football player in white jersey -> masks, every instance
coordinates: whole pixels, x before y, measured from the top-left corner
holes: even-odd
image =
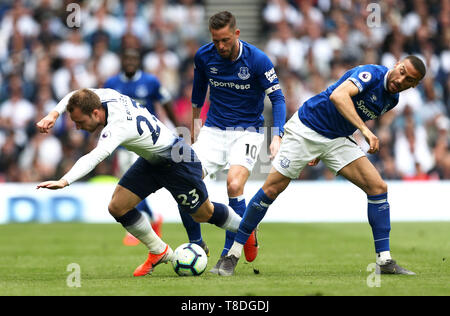
[[[112,89],[82,89],[70,93],[62,99],[50,113],[36,124],[40,133],[47,133],[54,125],[58,117],[67,110],[77,129],[81,129],[92,132],[102,128],[97,147],[77,161],[73,167],[59,180],[46,181],[38,184],[36,188],[61,189],[88,174],[99,163],[111,154],[118,146],[122,146],[140,156],[119,181],[108,207],[110,214],[129,232],[149,248],[148,260],[134,271],[134,276],[141,276],[152,273],[154,267],[160,263],[171,261],[173,250],[153,231],[149,222],[135,207],[150,194],[164,187],[172,194],[182,211],[189,213],[196,222],[209,222],[227,230],[236,232],[241,218],[229,206],[209,201],[205,184],[202,180],[202,166],[191,147],[175,134],[146,109],[127,96],[123,95]]]

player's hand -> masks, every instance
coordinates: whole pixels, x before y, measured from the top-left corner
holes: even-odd
[[[269,147],[270,151],[270,158],[272,161],[278,152],[281,145],[282,138],[278,136],[274,136],[271,143]]]
[[[319,163],[320,159],[321,158],[315,158],[315,159],[309,162],[308,165],[309,166],[315,166]]]
[[[59,179],[61,180],[53,181],[46,181],[41,183],[37,185],[36,189],[43,188],[45,188],[53,190],[61,189],[68,185],[67,181],[64,179]]]
[[[56,121],[59,116],[59,113],[55,111],[51,111],[48,115],[41,119],[36,125],[40,133],[48,133],[49,131],[54,125]]]
[[[194,118],[191,128],[191,145],[195,143],[202,127],[203,123],[201,119],[197,118],[195,120]]]
[[[369,148],[368,152],[369,154],[373,154],[379,151],[379,140],[377,136],[375,135],[367,128],[368,129],[365,129],[361,130],[362,133],[370,147]]]

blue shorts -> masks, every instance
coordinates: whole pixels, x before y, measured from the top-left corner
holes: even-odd
[[[178,203],[179,209],[190,214],[195,213],[200,206],[208,199],[208,193],[206,187],[202,179],[202,166],[200,161],[186,161],[176,162],[169,160],[155,164],[150,163],[140,156],[123,176],[118,183],[143,199],[162,188],[166,188]],[[192,155],[195,156],[194,152],[188,145],[184,145],[184,149],[192,150]]]

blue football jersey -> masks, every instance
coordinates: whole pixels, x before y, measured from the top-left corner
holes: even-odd
[[[194,82],[192,96],[192,107],[201,107],[204,102],[208,86],[210,87],[210,106],[205,123],[206,126],[215,127],[222,129],[229,127],[256,128],[263,126],[264,120],[263,113],[265,95],[280,89],[279,82],[272,63],[265,53],[254,46],[240,40],[240,51],[237,59],[233,61],[220,56],[213,43],[206,44],[197,51],[195,58]]]
[[[157,77],[151,74],[141,71],[137,71],[133,78],[128,78],[122,73],[121,73],[110,78],[104,83],[104,88],[110,88],[115,90],[122,94],[126,95],[139,102],[142,106],[146,107],[149,112],[155,115],[154,101],[158,101],[162,104],[166,103],[170,101],[170,94],[164,89],[163,89]]]
[[[322,135],[332,139],[351,135],[356,131],[356,127],[342,116],[334,104],[329,98],[333,91],[346,80],[351,80],[358,87],[359,91],[352,99],[358,114],[363,121],[371,120],[376,118],[395,107],[399,99],[399,93],[391,94],[386,89],[386,81],[388,70],[386,67],[377,65],[363,65],[351,69],[344,74],[338,81],[319,94],[309,99],[299,108],[298,113],[300,120],[307,126]]]

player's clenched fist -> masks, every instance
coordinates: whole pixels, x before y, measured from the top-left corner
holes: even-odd
[[[56,111],[51,111],[48,115],[41,119],[36,125],[39,131],[39,132],[44,133],[48,133],[48,132],[54,125],[56,121],[59,116],[59,113]]]

